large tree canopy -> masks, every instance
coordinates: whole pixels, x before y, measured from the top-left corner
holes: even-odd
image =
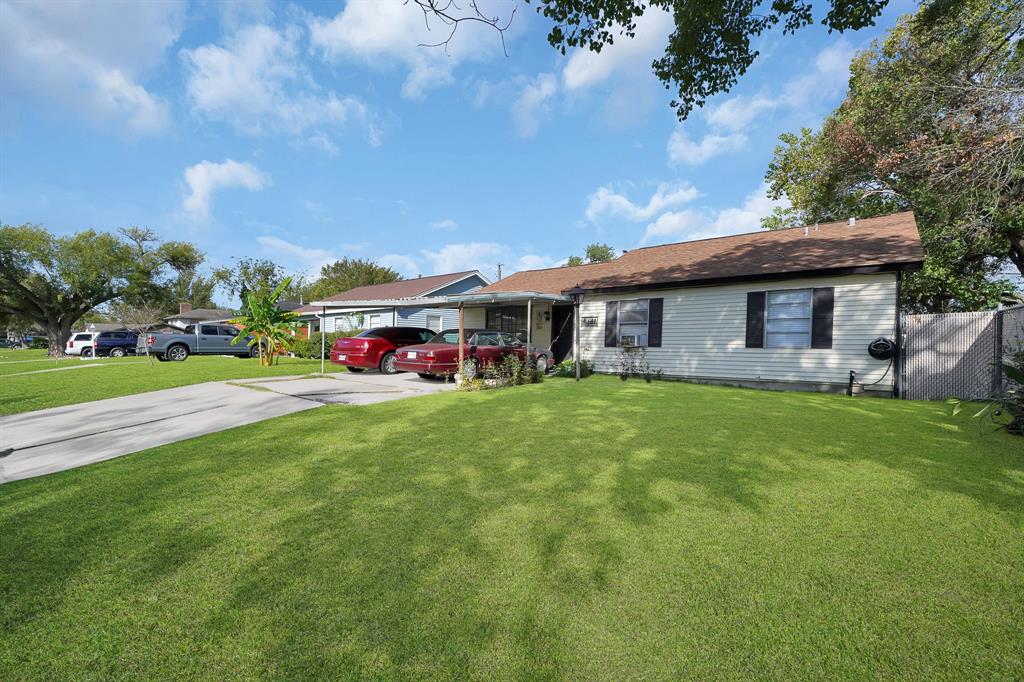
[[[657,0],[527,0],[541,14],[553,22],[547,38],[550,44],[564,54],[570,48],[578,47],[598,52],[618,39],[634,38],[638,19],[647,11],[667,11],[673,15],[674,27],[662,56],[652,63],[653,71],[666,87],[677,93],[672,103],[681,121],[715,94],[729,91],[759,55],[750,43],[766,31],[781,25],[784,33],[791,34],[817,21],[832,31],[856,30],[873,24],[889,0]],[[460,3],[449,0],[413,0],[426,15],[440,20],[443,26],[437,45],[448,46],[461,22],[485,23],[504,33],[513,18],[485,15],[474,2]],[[928,21],[941,21],[957,8],[958,0],[933,0],[928,3]]]
[[[169,274],[183,263],[192,262],[198,252],[189,244],[178,242],[157,243],[152,232],[137,228],[122,229],[118,234],[102,233],[89,230],[58,237],[39,225],[4,226],[0,228],[0,312],[38,325],[47,333],[51,354],[61,354],[73,325],[95,307],[117,299],[143,301],[162,296],[167,289]]]
[[[372,261],[345,257],[338,261],[322,266],[319,277],[307,290],[308,300],[321,300],[338,293],[360,286],[389,283],[400,279],[399,273],[388,267],[382,266]]]
[[[1024,2],[993,3],[976,0],[959,4],[955,13],[938,22],[924,21],[928,9],[902,20],[884,40],[853,59],[849,95],[818,131],[784,135],[766,175],[774,198],[787,195],[793,206],[778,210],[765,224],[772,228],[877,215],[905,209],[915,210],[927,257],[925,270],[909,278],[905,289],[911,309],[930,311],[967,310],[992,307],[1010,286],[998,273],[1009,262],[1024,275],[1024,46],[1021,42]]]
[[[569,257],[565,266],[577,266],[585,264],[601,263],[613,260],[616,256],[614,248],[609,245],[602,243],[592,243],[586,247],[584,257],[574,255]]]

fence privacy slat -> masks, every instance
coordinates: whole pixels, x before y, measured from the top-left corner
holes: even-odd
[[[967,399],[980,399],[993,397],[999,390],[999,372],[996,366],[1002,343],[998,336],[997,311],[987,312],[903,315],[903,396],[908,399],[926,399],[933,400],[955,397]]]

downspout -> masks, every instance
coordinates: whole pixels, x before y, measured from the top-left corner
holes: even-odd
[[[580,354],[580,317],[579,312],[581,295],[576,295],[574,298],[574,346],[573,353],[575,369],[575,379],[578,383],[581,377]]]
[[[323,306],[322,311],[320,327],[321,327],[321,368],[320,373],[325,374],[325,334],[326,312],[326,306]]]

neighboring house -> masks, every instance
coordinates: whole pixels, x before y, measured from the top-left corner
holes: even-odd
[[[461,272],[413,278],[384,284],[357,287],[330,297],[322,302],[332,304],[325,318],[324,331],[328,333],[396,325],[424,327],[436,330],[458,326],[457,310],[451,307],[422,307],[416,299],[441,297],[472,292],[491,283],[478,270]],[[294,310],[299,316],[299,320],[306,324],[308,334],[320,332],[319,323],[323,306],[305,305]],[[366,302],[381,302],[381,307],[366,307]],[[359,305],[352,309],[345,308],[348,302]]]
[[[225,322],[237,316],[236,311],[228,309],[193,309],[190,303],[181,302],[179,306],[179,313],[163,318],[161,320],[174,328],[183,329],[189,325],[201,322]]]
[[[668,377],[766,387],[845,391],[852,371],[866,390],[892,392],[897,367],[868,355],[868,344],[880,336],[898,341],[898,315],[901,273],[922,268],[924,255],[912,212],[881,217],[639,248],[606,263],[519,272],[464,297],[449,297],[444,304],[464,303],[466,327],[496,328],[520,334],[526,326],[527,300],[532,308],[532,343],[552,346],[556,361],[572,352],[573,309],[570,289],[580,295],[580,355],[596,363],[598,371],[616,372],[624,347],[643,347],[650,365]]]

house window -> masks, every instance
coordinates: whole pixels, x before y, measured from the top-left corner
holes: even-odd
[[[486,329],[505,332],[513,334],[525,341],[527,322],[527,311],[526,306],[508,306],[504,307],[494,307],[486,309]]]
[[[426,327],[436,332],[440,332],[442,325],[442,315],[428,314],[426,317]]]
[[[767,291],[765,314],[765,348],[811,348],[811,289]]]
[[[648,346],[649,320],[649,300],[639,300],[621,301],[619,305],[618,318],[618,341],[620,346]]]
[[[381,318],[380,314],[372,314],[368,316],[368,323],[367,328],[377,328],[381,326]]]

